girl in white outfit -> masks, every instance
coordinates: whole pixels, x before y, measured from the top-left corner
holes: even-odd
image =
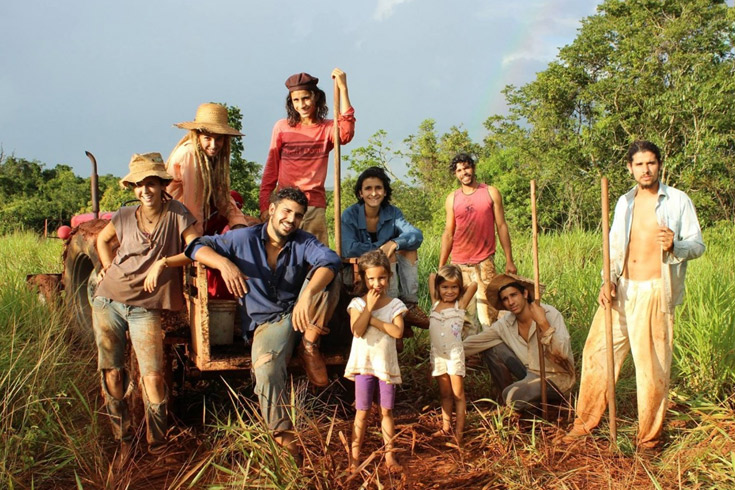
[[[429,275],[429,286],[431,297],[435,300],[430,315],[430,327],[432,376],[436,378],[440,389],[442,416],[442,429],[433,435],[438,436],[447,436],[451,434],[451,420],[453,404],[456,414],[455,436],[458,445],[461,445],[465,420],[466,404],[464,389],[465,359],[461,335],[464,321],[465,309],[477,290],[477,284],[473,282],[463,288],[462,273],[457,265],[445,265],[439,269],[438,273]]]
[[[401,383],[396,346],[396,339],[401,338],[404,326],[403,317],[407,310],[403,302],[387,295],[391,274],[390,261],[382,250],[376,249],[362,255],[358,261],[359,271],[365,296],[354,297],[348,307],[352,332],[354,336],[345,374],[347,378],[355,381],[356,412],[352,438],[350,471],[356,471],[359,466],[361,447],[365,437],[367,415],[371,407],[375,388],[379,388],[382,424],[382,432],[386,450],[386,464],[391,472],[401,472],[402,468],[396,459],[393,450],[393,439],[395,432],[392,410],[394,406],[396,385]]]

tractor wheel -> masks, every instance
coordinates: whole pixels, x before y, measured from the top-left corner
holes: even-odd
[[[96,240],[98,232],[107,224],[106,220],[97,220],[84,223],[76,228],[65,247],[63,281],[67,304],[71,311],[73,321],[73,330],[78,338],[85,343],[94,343],[94,337],[92,325],[92,315],[91,300],[96,284],[96,274],[95,270],[101,268],[96,248]]]

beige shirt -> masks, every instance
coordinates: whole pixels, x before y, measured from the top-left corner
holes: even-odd
[[[166,165],[166,171],[174,177],[173,181],[167,186],[167,191],[174,199],[183,203],[196,219],[195,229],[199,235],[202,235],[205,218],[203,214],[203,200],[202,191],[199,181],[198,163],[195,154],[195,147],[189,140],[180,146],[170,155]],[[229,226],[251,224],[237,206],[233,198],[229,195],[229,206],[225,213]]]
[[[506,344],[524,364],[528,370],[540,376],[538,344],[536,337],[537,329],[535,322],[530,326],[528,343],[518,332],[518,324],[515,315],[508,313],[494,323],[481,333],[469,337],[463,342],[466,356],[476,354],[502,343]],[[573,354],[571,348],[570,337],[560,312],[550,305],[541,304],[546,314],[550,327],[541,338],[541,342],[545,345],[545,370],[548,378],[562,391],[568,391],[573,385],[576,379]]]
[[[159,258],[177,255],[184,250],[182,232],[194,223],[194,218],[180,202],[173,200],[166,204],[166,209],[152,233],[148,235],[139,228],[135,214],[139,206],[123,207],[113,215],[112,222],[120,244],[112,263],[95,291],[95,296],[100,296],[132,306],[138,306],[150,309],[180,310],[184,307],[183,296],[182,268],[166,268],[160,275],[157,288],[152,293],[144,292],[144,282],[149,269]]]

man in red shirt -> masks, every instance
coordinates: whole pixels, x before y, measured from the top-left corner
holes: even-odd
[[[497,310],[491,307],[486,297],[487,286],[496,274],[494,259],[496,248],[495,234],[496,230],[506,257],[506,273],[516,274],[517,270],[513,261],[510,236],[504,214],[504,209],[501,195],[497,188],[476,181],[474,158],[466,153],[460,153],[453,158],[449,171],[460,181],[461,187],[448,195],[445,202],[446,218],[445,229],[442,236],[439,267],[446,264],[451,253],[452,263],[459,265],[462,270],[464,283],[476,282],[479,286],[474,299],[468,306],[463,337],[477,333],[480,325],[491,325],[497,318]]]
[[[325,212],[326,202],[325,184],[329,154],[334,146],[333,120],[326,119],[328,112],[325,93],[317,87],[318,79],[306,73],[299,73],[289,77],[285,83],[289,91],[286,101],[287,118],[279,120],[274,127],[268,156],[262,178],[259,200],[262,218],[267,216],[271,194],[276,190],[287,187],[297,187],[305,193],[309,204],[301,225],[302,229],[314,235],[323,243],[329,245]],[[337,82],[340,94],[340,114],[339,119],[340,145],[351,141],[354,135],[355,116],[349,98],[345,72],[336,67],[331,75]]]

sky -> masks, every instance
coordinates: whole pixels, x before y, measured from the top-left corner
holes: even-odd
[[[274,121],[285,117],[286,77],[303,71],[319,78],[331,110],[332,94],[331,70],[336,66],[346,72],[351,101],[357,118],[355,138],[342,152],[367,144],[369,137],[382,128],[395,148],[427,118],[433,118],[440,134],[459,124],[479,143],[485,135],[483,123],[489,116],[506,111],[502,90],[507,84],[524,85],[556,57],[559,48],[574,41],[582,19],[595,13],[597,2],[589,0],[346,0],[314,0],[310,2],[230,0],[193,1],[187,0],[66,1],[6,0],[0,18],[0,147],[4,153],[44,163],[48,169],[58,164],[70,165],[78,175],[88,176],[91,168],[84,150],[95,154],[101,174],[125,175],[131,154],[158,151],[166,158],[184,132],[172,124],[192,120],[200,102],[224,102],[242,108],[245,158],[264,164]]]

